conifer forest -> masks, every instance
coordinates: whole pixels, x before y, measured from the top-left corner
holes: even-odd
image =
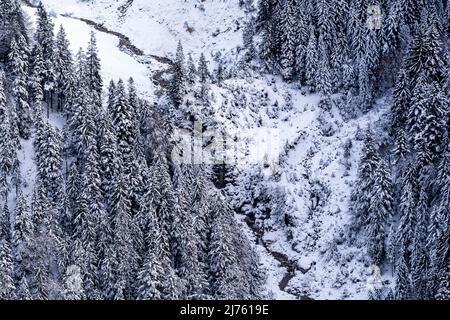
[[[0,0],[0,300],[450,300],[450,0]]]

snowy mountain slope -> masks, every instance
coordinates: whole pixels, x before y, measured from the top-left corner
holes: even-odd
[[[233,49],[241,42],[244,13],[238,6],[238,1],[228,0],[214,0],[210,1],[190,0],[128,0],[114,1],[104,0],[83,2],[76,0],[43,0],[44,5],[56,13],[91,19],[107,27],[124,34],[132,39],[136,45],[147,53],[163,56],[169,56],[175,52],[177,42],[181,40],[187,52],[192,52],[197,56],[203,51],[209,60],[212,55],[222,52],[227,52]]]
[[[118,49],[119,39],[112,35],[101,32],[81,21],[68,17],[64,17],[56,14],[53,18],[55,27],[55,35],[61,25],[63,25],[68,35],[73,55],[81,48],[86,48],[88,42],[92,31],[96,34],[98,45],[99,55],[102,65],[102,75],[106,85],[111,79],[116,80],[119,78],[127,79],[132,75],[136,83],[139,92],[149,98],[155,90],[155,86],[150,77],[150,72],[149,68],[159,69],[160,65],[157,61],[152,61],[152,64],[149,66],[138,61],[129,54]],[[36,10],[27,6],[23,6],[24,10],[30,17],[34,23]]]
[[[366,269],[363,262],[364,254],[358,248],[348,247],[345,241],[348,226],[351,218],[348,206],[353,182],[356,178],[356,172],[359,152],[361,145],[355,139],[358,127],[365,128],[386,111],[385,103],[381,102],[377,109],[356,120],[344,122],[334,108],[329,112],[325,112],[325,121],[331,122],[335,131],[332,136],[324,136],[322,132],[323,124],[317,119],[307,128],[299,143],[289,155],[281,183],[291,198],[293,209],[292,213],[296,225],[302,227],[294,228],[292,236],[294,240],[290,253],[301,268],[309,271],[304,274],[298,272],[292,282],[292,289],[319,299],[340,298],[366,298],[367,280]],[[347,139],[351,139],[354,149],[351,153],[349,163],[353,164],[349,170],[345,170],[344,159],[344,145]],[[324,186],[329,193],[325,199],[315,199],[315,188]],[[274,244],[280,251],[287,247],[283,241],[278,244]],[[280,239],[275,232],[272,236],[269,232],[267,238]],[[324,202],[316,211],[314,202]],[[293,175],[299,178],[288,181]]]
[[[292,299],[304,297],[328,299],[351,298],[366,298],[366,269],[362,257],[364,253],[359,248],[350,247],[342,241],[349,220],[348,203],[352,183],[355,177],[360,144],[354,139],[358,127],[365,128],[367,124],[376,121],[386,110],[383,101],[373,110],[361,118],[349,121],[343,120],[335,108],[325,112],[318,106],[320,98],[316,95],[302,95],[296,86],[270,77],[252,80],[244,78],[226,80],[221,87],[212,84],[210,91],[217,120],[222,127],[229,130],[264,127],[279,130],[281,147],[287,146],[281,167],[273,166],[265,169],[263,183],[286,193],[286,205],[291,222],[287,233],[281,226],[280,217],[272,217],[264,223],[264,233],[261,238],[246,227],[247,234],[254,238],[263,264],[268,270],[268,289],[276,299]],[[159,1],[97,1],[93,3],[70,0],[61,1],[45,0],[44,4],[54,11],[55,28],[64,25],[74,52],[87,44],[90,32],[96,28],[74,18],[87,18],[128,36],[138,48],[143,50],[147,55],[172,56],[178,40],[181,39],[187,52],[193,51],[197,56],[201,51],[207,52],[208,60],[216,51],[228,52],[241,43],[241,33],[237,28],[236,22],[244,15],[235,1],[204,1],[205,12],[194,6],[200,1],[185,2],[181,0]],[[154,60],[145,65],[136,57],[119,49],[117,36],[96,31],[104,83],[112,79],[134,77],[140,91],[151,101],[157,88],[151,77],[158,71],[167,67]],[[353,140],[349,162],[353,164],[349,171],[343,165],[343,146],[348,137]],[[328,189],[327,199],[313,199],[315,188]],[[252,174],[257,166],[244,166],[238,170],[242,178]],[[236,109],[234,103],[244,94],[248,105]],[[324,201],[320,209],[315,212],[313,202]],[[34,18],[34,8],[25,7],[27,13]],[[282,263],[283,259],[296,267],[291,270]],[[332,131],[324,133],[324,123],[328,123]],[[191,33],[186,30],[185,22],[195,30]],[[126,10],[119,10],[120,6],[131,3]],[[288,106],[287,96],[291,96],[292,107]],[[224,33],[213,35],[218,28]],[[24,154],[28,154],[28,148],[23,148]],[[234,91],[239,91],[242,95],[236,96]],[[276,178],[271,174],[273,169],[276,173]]]
[[[136,84],[136,86],[140,94],[147,99],[151,100],[154,96],[156,86],[150,75],[168,67],[153,59],[150,63],[144,64],[128,53],[123,51],[118,48],[119,39],[112,35],[98,31],[93,27],[88,25],[84,22],[54,14],[53,19],[56,33],[61,25],[65,28],[70,42],[72,54],[75,55],[79,48],[86,48],[91,32],[95,32],[97,38],[99,54],[102,64],[102,74],[105,85],[111,80],[128,79],[132,74]],[[36,167],[33,162],[34,154],[34,150],[32,140],[22,141],[22,147],[19,151],[19,159],[21,162],[21,168],[22,176],[26,177],[26,181],[24,191],[27,195],[30,193],[34,184],[36,173]],[[31,7],[24,3],[23,10],[28,17],[32,27],[34,27],[36,16],[36,8]],[[61,114],[53,112],[50,116],[50,122],[61,130],[65,122]],[[12,202],[9,207],[15,207]]]
[[[274,290],[276,298],[353,299],[366,299],[371,271],[365,263],[365,252],[359,248],[349,245],[346,238],[351,217],[348,206],[353,183],[356,178],[357,166],[361,145],[359,138],[361,131],[369,125],[376,128],[384,124],[378,122],[388,110],[385,99],[381,99],[373,110],[363,116],[349,120],[343,119],[335,105],[330,110],[322,108],[319,95],[303,95],[295,85],[283,83],[279,78],[268,77],[260,79],[231,79],[224,82],[221,87],[211,86],[211,95],[218,121],[228,132],[251,128],[262,128],[274,130],[278,133],[281,158],[279,165],[275,162],[263,167],[259,164],[241,166],[238,170],[241,177],[236,180],[244,181],[244,187],[231,185],[228,189],[229,195],[238,194],[238,198],[245,197],[246,188],[252,176],[262,168],[264,178],[260,184],[265,185],[272,191],[279,190],[285,195],[283,207],[291,220],[287,229],[282,217],[274,214],[256,229],[258,250],[269,270],[269,290]],[[348,140],[353,141],[346,156],[344,148]],[[280,296],[279,290],[290,294]],[[237,201],[234,205],[239,208],[241,204]],[[247,208],[247,212],[252,212],[252,208]]]

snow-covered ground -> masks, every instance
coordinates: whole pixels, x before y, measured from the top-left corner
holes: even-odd
[[[102,67],[101,69],[105,87],[111,79],[116,81],[120,78],[126,80],[132,75],[136,83],[139,92],[149,98],[155,90],[155,86],[151,80],[151,70],[159,67],[158,62],[152,61],[153,65],[149,65],[141,63],[131,55],[118,49],[119,40],[116,36],[98,31],[84,22],[71,18],[55,14],[52,16],[55,27],[55,35],[62,24],[65,29],[70,43],[70,48],[74,57],[80,48],[86,49],[92,31],[96,34],[98,49]],[[36,14],[36,9],[25,6],[23,6],[24,11],[30,16],[32,22],[35,22]]]
[[[221,52],[226,52],[232,49],[241,42],[244,12],[239,8],[238,0],[210,0],[206,1],[196,0],[127,0],[117,1],[105,0],[87,1],[83,2],[78,0],[42,0],[43,4],[55,13],[91,19],[109,28],[122,33],[133,39],[136,46],[148,53],[163,56],[170,56],[174,54],[178,41],[181,40],[187,52],[193,52],[197,57],[202,51],[211,61],[211,56]]]

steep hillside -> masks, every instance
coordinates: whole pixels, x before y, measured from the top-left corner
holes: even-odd
[[[385,102],[381,100],[375,109],[362,117],[350,120],[343,118],[336,105],[328,109],[318,105],[321,98],[316,95],[303,94],[295,84],[285,84],[280,78],[252,75],[228,79],[221,86],[211,85],[210,94],[218,127],[211,129],[233,132],[245,129],[271,129],[279,135],[279,148],[281,163],[273,162],[267,170],[259,164],[240,164],[237,169],[236,182],[226,188],[228,195],[242,214],[249,214],[255,209],[248,206],[242,198],[254,196],[255,191],[246,187],[262,169],[262,177],[252,185],[256,190],[263,189],[271,195],[281,196],[283,203],[270,203],[272,213],[268,219],[252,221],[238,214],[248,233],[254,240],[268,273],[268,288],[275,298],[312,298],[316,299],[367,298],[368,265],[364,265],[364,250],[348,245],[345,239],[350,219],[348,204],[353,183],[356,178],[357,161],[361,143],[355,138],[359,129],[377,121],[386,110]],[[142,58],[129,51],[118,49],[119,37],[97,30],[99,26],[126,36],[136,48],[143,51],[143,57],[152,55],[173,58],[177,42],[181,40],[187,52],[197,55],[204,50],[210,56],[221,51],[236,59],[232,52],[242,43],[242,34],[237,24],[245,14],[235,1],[207,1],[201,3],[205,10],[199,8],[200,1],[185,2],[180,0],[164,1],[118,1],[112,4],[108,1],[81,2],[73,0],[60,1],[44,0],[44,4],[53,12],[56,26],[64,24],[74,50],[87,42],[91,29],[97,33],[103,75],[106,81],[132,73],[141,91],[151,100],[158,89],[150,79],[165,66],[155,60],[142,64]],[[349,140],[352,144],[345,155],[345,145]],[[95,23],[90,26],[79,17]],[[235,68],[234,64],[228,64],[227,68]],[[185,26],[193,27],[190,33]],[[34,9],[27,9],[31,16]]]
[[[203,51],[211,61],[212,56],[232,50],[241,42],[245,13],[239,8],[238,1],[213,0],[209,1],[191,0],[158,0],[154,1],[138,0],[109,1],[105,0],[88,1],[66,0],[62,1],[52,0],[44,0],[43,3],[53,12],[70,16],[90,19],[106,27],[130,37],[138,48],[142,49],[146,53],[163,56],[171,56],[175,51],[177,43],[181,40],[187,52],[192,52],[197,56]]]
[[[429,8],[410,3],[405,9],[395,0],[378,5],[341,0],[323,1],[152,0],[42,0],[53,20],[56,33],[61,25],[65,28],[72,52],[86,46],[93,32],[96,38],[103,82],[103,103],[111,103],[106,83],[132,76],[146,107],[140,110],[146,116],[159,106],[171,119],[152,119],[151,126],[139,129],[148,134],[158,125],[165,128],[163,141],[176,144],[182,139],[172,133],[187,133],[190,153],[191,141],[212,151],[213,156],[219,158],[230,152],[233,159],[190,174],[205,183],[207,174],[224,195],[225,199],[214,193],[205,207],[225,204],[233,208],[234,220],[222,220],[241,230],[250,240],[266,273],[265,287],[257,298],[292,299],[350,299],[427,297],[445,282],[448,275],[448,229],[435,221],[448,219],[447,197],[448,149],[448,29],[449,1],[433,0]],[[23,139],[20,154],[22,175],[26,177],[25,193],[32,193],[37,175],[32,141]],[[36,27],[36,0],[26,0],[22,4],[32,26]],[[133,150],[143,157],[157,158],[145,136],[140,142],[143,150]],[[60,112],[52,112],[49,118],[52,125],[62,130],[65,122]],[[172,166],[163,163],[177,186],[177,162]],[[213,290],[232,290],[232,286],[222,283]],[[226,150],[221,149],[220,140],[228,137]],[[143,169],[142,180],[152,181]],[[378,18],[383,20],[379,27],[372,27]],[[404,293],[402,280],[410,283]],[[10,208],[16,204],[10,199]],[[447,290],[439,293],[445,297]]]

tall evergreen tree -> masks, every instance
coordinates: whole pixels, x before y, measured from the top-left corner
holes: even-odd
[[[119,172],[113,191],[112,202],[112,222],[114,233],[114,241],[116,250],[117,262],[117,281],[115,291],[115,299],[123,299],[132,298],[132,272],[135,268],[136,261],[138,257],[133,245],[133,236],[132,232],[133,228],[132,224],[133,224],[131,212],[131,204],[126,186],[126,180],[123,172]]]
[[[1,212],[0,217],[0,239],[4,239],[8,241],[12,240],[11,239],[11,227],[10,212],[7,201],[5,201],[4,206]]]
[[[355,227],[358,229],[367,223],[371,206],[372,196],[372,191],[374,190],[375,178],[374,180],[376,169],[381,161],[375,148],[375,144],[372,130],[368,127],[365,137],[362,151],[358,169],[358,178],[353,192],[352,199],[354,202],[353,211],[355,215]]]
[[[297,48],[299,44],[298,33],[299,33],[298,26],[298,14],[297,16],[298,8],[298,4],[297,0],[288,0],[285,5],[282,14],[281,21],[281,29],[283,33],[284,37],[282,44],[281,55],[281,59],[282,71],[283,77],[287,80],[291,80],[293,75],[296,70],[296,58]]]
[[[61,205],[63,183],[62,170],[63,160],[62,158],[61,137],[58,131],[49,124],[45,124],[42,140],[38,143],[36,152],[39,156],[37,165],[38,171],[38,177],[39,181],[42,185],[42,191],[46,193],[47,196],[54,204]]]
[[[202,84],[206,83],[210,78],[210,74],[208,68],[208,63],[203,53],[200,56],[197,70],[198,70],[199,79]]]
[[[98,56],[97,42],[96,40],[95,33],[91,31],[90,39],[86,53],[86,59],[85,57],[86,65],[86,71],[87,79],[86,79],[89,91],[93,96],[93,102],[97,109],[101,108],[102,90],[103,82],[101,74],[101,67],[100,60]]]
[[[68,47],[70,46],[65,30],[61,24],[56,39],[54,57],[54,67],[56,87],[56,91],[58,95],[58,104],[57,106],[59,111],[63,110],[66,103],[69,101],[74,90],[73,85],[74,87],[73,63],[72,54]]]
[[[317,83],[316,77],[318,64],[318,56],[317,39],[313,28],[311,26],[311,29],[307,46],[306,53],[305,65],[306,71],[305,70],[306,76],[306,84],[310,86],[315,87]]]
[[[180,104],[184,96],[185,92],[186,68],[185,67],[185,58],[183,48],[180,40],[178,43],[175,60],[175,69],[174,76],[172,82],[172,97],[175,104],[178,105]]]
[[[199,238],[194,227],[194,217],[189,202],[188,191],[184,174],[179,167],[177,168],[176,175],[176,184],[174,213],[173,230],[175,246],[175,265],[177,268],[180,276],[185,282],[186,295],[190,298],[199,297],[204,293],[207,287],[207,278],[204,272],[203,266],[199,261],[198,248]]]
[[[414,236],[412,244],[411,267],[411,274],[413,294],[418,299],[423,299],[427,298],[427,272],[429,265],[426,243],[428,220],[428,196],[423,187],[420,190],[418,203],[416,209],[416,223],[414,232]]]
[[[5,300],[14,299],[15,295],[15,288],[13,278],[13,262],[11,254],[11,249],[9,243],[6,239],[0,238],[0,299]]]
[[[0,196],[6,197],[10,190],[11,184],[10,177],[17,166],[16,142],[18,137],[13,136],[14,132],[11,128],[10,114],[7,109],[6,104],[6,97],[4,91],[2,74],[0,72]]]
[[[53,30],[54,26],[52,21],[44,7],[41,1],[37,9],[37,24],[35,36],[36,45],[42,49],[43,68],[42,71],[42,80],[43,90],[47,97],[46,101],[50,104],[50,107],[52,107],[52,95],[54,91],[55,87],[55,78],[53,66],[54,48],[54,35]]]
[[[368,238],[368,252],[374,264],[379,265],[383,260],[385,252],[385,245],[387,234],[387,221],[389,217],[393,215],[393,202],[392,185],[389,168],[383,159],[380,159],[376,165],[374,176],[374,183],[372,188],[370,197],[371,197],[367,220]]]
[[[130,104],[128,98],[123,81],[119,80],[117,84],[116,91],[115,107],[112,116],[113,124],[116,130],[118,149],[119,155],[126,170],[130,170],[130,165],[132,161],[137,139],[137,122],[133,108]]]
[[[25,39],[22,35],[18,35],[17,40],[13,39],[11,42],[11,47],[9,56],[10,66],[12,70],[13,82],[13,86],[12,90],[15,100],[16,113],[18,117],[18,122],[17,124],[20,136],[25,139],[30,138],[31,116],[30,107],[28,103],[28,94],[26,82],[28,70],[28,46]]]
[[[32,90],[33,96],[33,101],[35,104],[43,101],[44,97],[43,80],[45,75],[44,72],[45,66],[43,56],[43,52],[41,46],[38,44],[36,44],[33,49],[32,54],[32,60],[29,81],[28,79],[28,84]],[[36,106],[33,107],[36,109]]]
[[[32,257],[31,246],[34,234],[34,223],[31,210],[27,200],[24,195],[20,192],[17,197],[15,212],[15,216],[13,232],[14,260],[14,271],[16,282],[19,282],[21,279],[29,276],[32,270]]]

